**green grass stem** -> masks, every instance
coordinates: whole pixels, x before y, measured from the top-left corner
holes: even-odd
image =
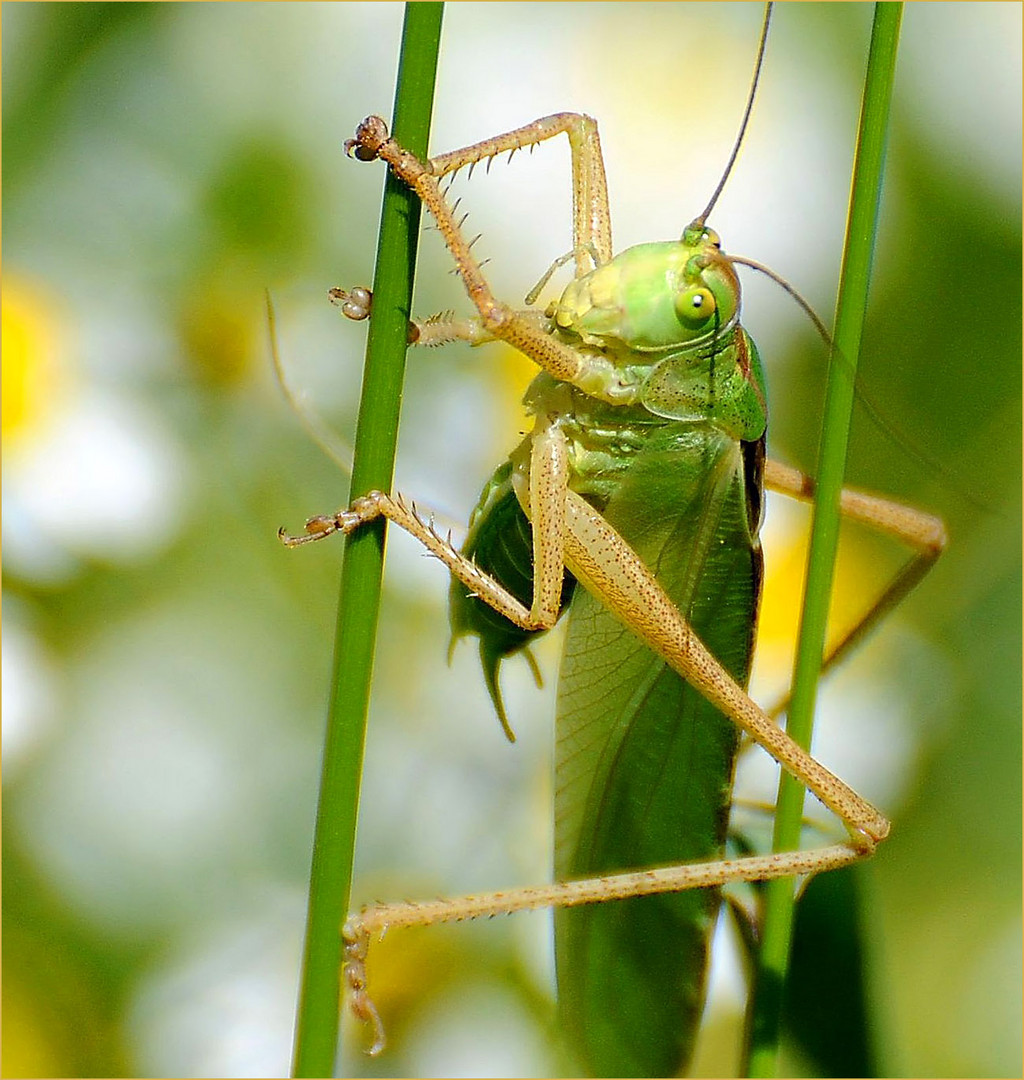
[[[901,3],[876,3],[853,175],[848,223],[833,334],[833,351],[849,362],[830,364],[817,469],[817,487],[803,608],[787,730],[803,747],[810,746],[817,687],[825,640],[839,529],[839,509],[854,396],[854,378],[866,308],[883,172],[889,112],[902,14]],[[795,895],[792,878],[766,883],[761,945],[748,1023],[748,1074],[751,1078],[776,1075],[783,999],[793,926]],[[774,851],[787,851],[799,848],[805,788],[784,771],[780,781],[775,822]]]
[[[293,1075],[300,1078],[333,1076],[340,1023],[341,927],[349,906],[365,734],[383,570],[384,522],[380,521],[346,538],[342,571],[334,661],[312,860],[302,980],[297,1011]],[[400,408],[420,211],[418,199],[388,174],[385,186],[362,393],[357,425],[350,496],[391,487]],[[443,3],[424,2],[406,4],[392,129],[396,139],[419,156],[426,155],[438,55]]]

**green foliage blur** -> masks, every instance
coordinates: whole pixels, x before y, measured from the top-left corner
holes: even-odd
[[[350,437],[364,332],[329,307],[327,288],[370,284],[382,170],[346,160],[340,146],[363,115],[389,111],[402,12],[400,4],[22,4],[3,6],[4,1075],[16,1076],[284,1076],[289,1063],[340,554],[337,543],[285,552],[274,533],[345,502],[348,479],[310,439],[273,378],[263,294],[272,291],[288,382],[345,439]],[[1002,4],[909,5],[905,15],[872,303],[862,362],[864,398],[851,449],[850,481],[942,514],[951,546],[929,578],[823,696],[823,756],[893,817],[895,830],[860,882],[872,1057],[832,1059],[802,1032],[783,1070],[823,1076],[859,1061],[882,1075],[1007,1076],[1021,1073],[1021,357],[1020,6]],[[433,146],[444,151],[556,110],[579,109],[600,119],[617,247],[677,235],[714,187],[742,109],[759,23],[759,5],[451,4],[446,11]],[[555,635],[541,647],[544,693],[524,667],[502,674],[518,744],[506,745],[468,645],[446,666],[445,575],[402,536],[391,536],[356,870],[358,899],[447,894],[544,879],[550,874],[551,700],[559,649]],[[749,139],[712,222],[727,248],[772,265],[830,316],[840,253],[870,6],[780,5]],[[358,1054],[361,1031],[347,1028],[344,1075],[557,1075],[566,1066],[552,1029],[549,923],[544,915],[389,936],[369,972],[392,1040],[388,1056],[374,1063]],[[411,354],[398,482],[447,522],[464,520],[486,475],[518,439],[523,368],[499,352],[450,349]],[[570,244],[567,154],[559,145],[459,183],[500,295],[518,299]],[[777,288],[751,280],[744,317],[769,366],[773,455],[811,469],[824,359],[812,329]],[[742,1007],[737,959],[717,965],[698,1070],[723,1076],[735,1068]],[[416,310],[468,309],[437,238],[425,237]],[[850,531],[866,578],[840,585],[864,604],[895,557],[888,544]],[[818,1005],[844,976],[816,969],[809,940]],[[778,544],[772,504],[765,545]]]

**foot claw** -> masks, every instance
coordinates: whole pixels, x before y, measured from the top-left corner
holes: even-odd
[[[372,297],[371,291],[360,286],[349,291],[339,288],[333,288],[329,290],[329,297],[332,303],[341,308],[342,313],[348,318],[357,321],[365,319],[369,316],[371,311]]]
[[[319,516],[308,519],[305,525],[305,533],[297,535],[288,534],[282,526],[278,532],[278,538],[287,547],[293,547],[319,540],[339,530],[345,531],[340,519],[342,514],[332,516]]]
[[[370,1056],[378,1056],[386,1047],[386,1035],[378,1011],[366,991],[366,977],[365,962],[369,941],[367,931],[353,927],[351,922],[346,924],[342,932],[345,959],[344,972],[345,980],[350,996],[350,1007],[354,1015],[363,1022],[372,1025],[373,1042],[365,1052]]]
[[[385,121],[380,116],[370,116],[360,123],[356,130],[355,137],[346,141],[344,145],[345,154],[362,161],[373,161],[378,155],[381,147],[390,137]]]

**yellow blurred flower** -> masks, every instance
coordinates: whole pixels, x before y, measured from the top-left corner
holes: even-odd
[[[772,510],[772,526],[762,538],[766,547],[764,588],[758,625],[757,656],[762,675],[773,684],[786,685],[791,674],[803,600],[810,525],[810,509],[791,505],[784,510],[777,506]],[[865,614],[886,583],[878,568],[887,565],[874,546],[855,530],[844,530],[838,551],[829,618],[828,644],[835,644]]]
[[[5,571],[37,580],[59,581],[75,571],[75,556],[106,559],[137,556],[169,544],[177,524],[184,467],[178,449],[159,413],[145,408],[132,389],[96,378],[71,332],[80,324],[54,287],[8,271],[2,298],[2,436],[4,453],[4,517]],[[91,346],[97,357],[116,347],[110,335]]]
[[[69,377],[66,348],[66,336],[56,298],[44,286],[9,271],[5,276],[2,300],[2,435],[5,452],[31,441],[50,426],[67,394]]]

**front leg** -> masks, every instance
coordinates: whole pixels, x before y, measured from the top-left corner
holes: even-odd
[[[430,170],[438,179],[468,166],[470,170],[482,160],[489,162],[499,154],[533,146],[564,133],[568,136],[572,158],[574,243],[570,257],[576,260],[576,276],[580,277],[589,270],[610,260],[612,256],[611,226],[606,179],[596,121],[587,115],[565,112],[548,116],[506,133],[429,159]]]
[[[355,138],[346,142],[346,150],[362,161],[379,158],[387,163],[395,175],[414,191],[434,218],[470,298],[479,313],[482,330],[492,337],[504,341],[531,359],[557,379],[577,386],[591,396],[612,404],[628,404],[637,400],[641,386],[631,381],[605,357],[595,353],[583,353],[548,333],[532,318],[526,318],[495,297],[439,188],[437,179],[430,168],[394,141],[381,117],[368,117],[357,129]]]
[[[451,312],[445,312],[425,318],[410,318],[408,326],[408,344],[431,347],[458,342],[475,346],[495,341],[496,337],[485,328],[480,317],[460,317]],[[363,286],[347,290],[336,286],[328,291],[329,300],[350,320],[361,321],[369,317],[372,309],[372,292]],[[532,309],[522,309],[515,312],[517,318],[534,324],[540,332],[548,333],[552,320],[542,312]]]

